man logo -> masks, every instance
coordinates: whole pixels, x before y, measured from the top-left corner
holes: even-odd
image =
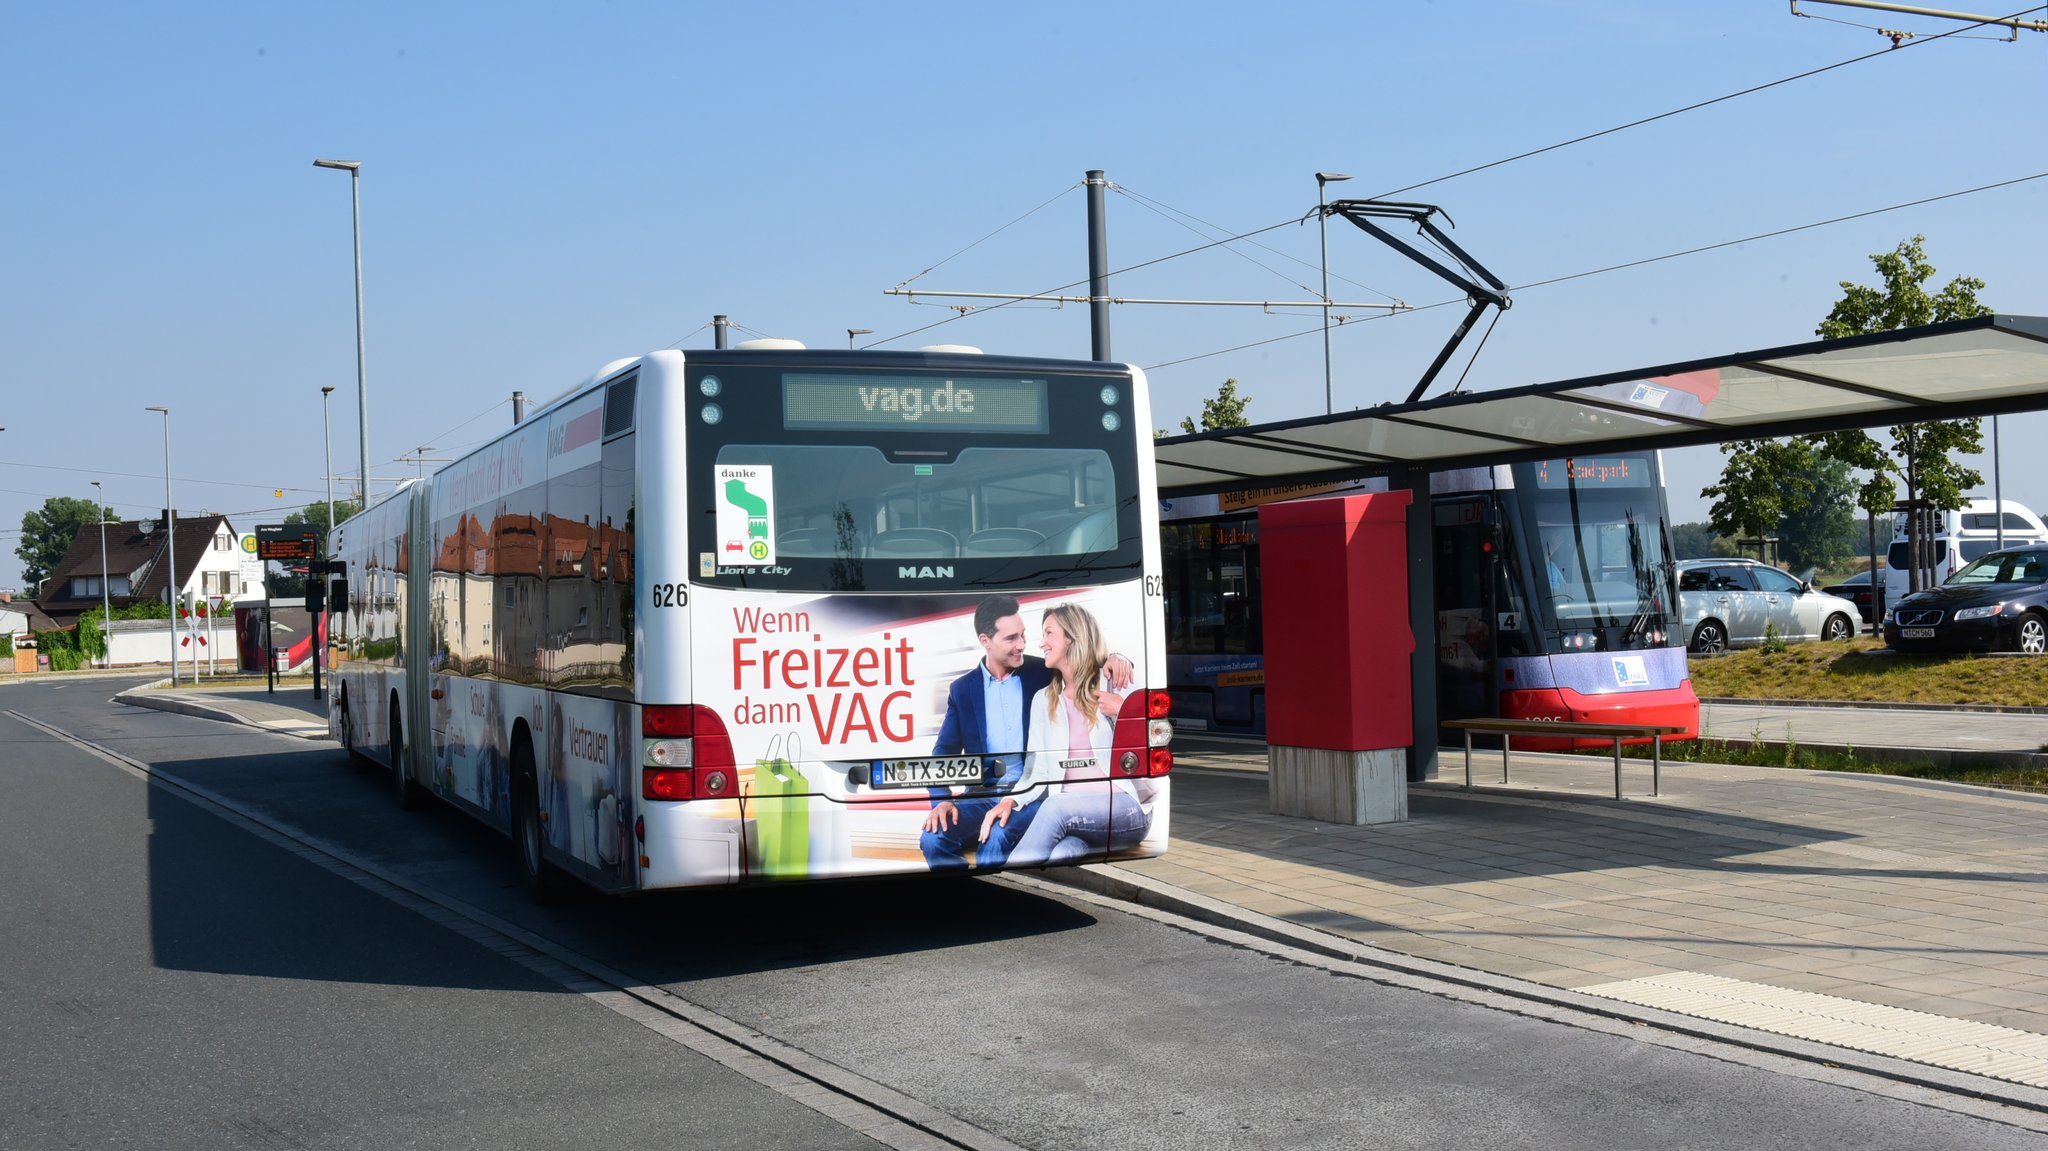
[[[921,579],[944,578],[949,579],[954,577],[954,567],[950,566],[899,566],[898,575],[900,579]]]

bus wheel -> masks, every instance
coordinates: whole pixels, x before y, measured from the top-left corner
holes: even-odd
[[[1855,632],[1847,616],[1836,614],[1829,616],[1824,625],[1821,638],[1825,641],[1838,641],[1850,638]]]
[[[362,754],[356,745],[356,722],[345,688],[339,700],[341,740],[352,769],[358,772],[367,771],[371,764],[367,757]]]
[[[391,710],[390,753],[398,806],[403,812],[417,809],[419,790],[411,778],[404,757],[404,743],[402,722],[395,697]]]
[[[1695,631],[1690,646],[1692,652],[1702,654],[1714,654],[1724,652],[1727,647],[1727,638],[1725,630],[1718,621],[1708,620],[1702,622]]]
[[[530,897],[537,903],[550,903],[558,893],[556,872],[543,856],[544,834],[539,811],[537,775],[530,744],[521,738],[516,742],[512,756],[513,839],[516,857],[523,883]]]

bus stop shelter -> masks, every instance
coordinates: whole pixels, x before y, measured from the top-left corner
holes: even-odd
[[[1997,315],[1482,393],[1454,393],[1436,399],[1161,439],[1154,447],[1161,498],[1284,484],[1320,484],[1378,476],[1414,494],[1406,524],[1410,628],[1417,640],[1434,634],[1429,475],[1433,472],[1615,452],[1652,450],[2048,409],[2048,317]],[[1435,775],[1437,711],[1434,643],[1416,642],[1411,656],[1414,726],[1406,761],[1408,782]]]

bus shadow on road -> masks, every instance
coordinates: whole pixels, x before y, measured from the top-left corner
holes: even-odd
[[[1062,901],[972,876],[912,876],[886,879],[855,879],[775,886],[660,893],[623,900],[579,892],[575,917],[586,940],[604,943],[623,967],[654,983],[682,983],[769,971],[830,966],[1004,944],[1090,928],[1098,918]]]
[[[189,761],[176,767],[178,777],[330,846],[639,979],[669,983],[940,952],[1085,929],[1096,918],[1066,903],[972,875],[859,879],[609,896],[572,883],[550,904],[535,905],[521,886],[506,836],[445,805],[429,801],[420,811],[396,811],[385,770],[352,771],[339,749],[320,749]],[[308,980],[493,989],[556,990],[528,969],[430,920],[377,883],[357,882],[353,868],[323,866],[318,849],[248,831],[162,787],[151,787],[148,856],[152,938],[157,965],[171,969]]]
[[[421,917],[416,911],[305,857],[305,849],[249,832],[161,787],[149,788],[150,829],[147,848],[150,930],[154,964],[165,969],[292,980],[535,991],[553,989],[541,976]]]

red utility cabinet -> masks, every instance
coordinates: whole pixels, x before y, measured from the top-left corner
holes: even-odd
[[[1412,493],[1404,490],[1266,504],[1259,511],[1268,742],[1273,745],[1352,752],[1413,745],[1411,662],[1415,641],[1410,627],[1405,523]]]

